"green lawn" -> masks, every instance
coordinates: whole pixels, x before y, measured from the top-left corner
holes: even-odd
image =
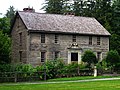
[[[120,76],[115,76],[117,77],[113,76],[99,76],[95,77],[91,76],[77,76],[79,77],[75,77],[63,78],[59,78],[46,80],[49,82],[56,81],[54,82],[59,81],[70,81],[81,80],[94,79],[107,78],[116,78],[116,77],[120,78]]]
[[[99,81],[85,82],[70,83],[64,83],[50,84],[38,84],[26,85],[22,84],[18,85],[0,85],[0,90],[120,90],[120,80],[114,80],[110,81]]]

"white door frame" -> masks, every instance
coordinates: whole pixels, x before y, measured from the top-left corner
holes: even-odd
[[[81,50],[68,50],[68,64],[71,64],[71,53],[78,53],[78,64],[81,64]]]

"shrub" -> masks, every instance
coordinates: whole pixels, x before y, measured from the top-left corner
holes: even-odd
[[[14,69],[14,65],[10,64],[0,64],[0,72],[13,72],[15,68]]]
[[[78,74],[78,69],[79,71],[78,67],[81,67],[77,64],[79,63],[72,63],[67,65],[66,65],[62,68],[61,73],[62,71],[61,75],[69,77],[72,76],[76,76],[74,75]]]
[[[120,63],[120,57],[117,51],[116,50],[112,50],[107,53],[106,61],[108,66],[112,66],[113,68],[114,69],[118,67]]]
[[[50,62],[50,60],[45,63],[45,67],[46,71],[47,79],[52,78],[54,78],[61,73],[61,71],[64,66],[64,64],[62,60],[58,59],[56,60],[51,60]]]
[[[91,65],[92,64],[96,64],[98,61],[95,54],[91,51],[89,50],[85,51],[85,52],[82,57],[82,61],[85,62],[87,62],[90,67]]]
[[[15,71],[20,72],[34,72],[34,69],[32,65],[28,64],[17,64],[15,67]]]

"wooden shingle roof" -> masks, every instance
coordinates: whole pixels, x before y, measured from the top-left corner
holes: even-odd
[[[19,11],[18,13],[21,18],[23,22],[26,26],[28,30],[37,31],[55,32],[62,33],[74,33],[81,34],[98,35],[103,35],[108,36],[111,34],[94,18],[85,17],[73,16],[66,15],[50,14],[45,14],[37,13],[29,12]]]

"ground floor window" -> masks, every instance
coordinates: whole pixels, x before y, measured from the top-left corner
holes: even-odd
[[[45,62],[45,52],[41,52],[41,62]]]
[[[97,52],[97,59],[100,60],[101,60],[101,52]]]
[[[22,51],[19,51],[19,59],[21,63],[22,61]]]
[[[54,59],[60,58],[59,57],[59,52],[58,51],[54,53]]]
[[[71,53],[71,61],[78,61],[78,53]]]

